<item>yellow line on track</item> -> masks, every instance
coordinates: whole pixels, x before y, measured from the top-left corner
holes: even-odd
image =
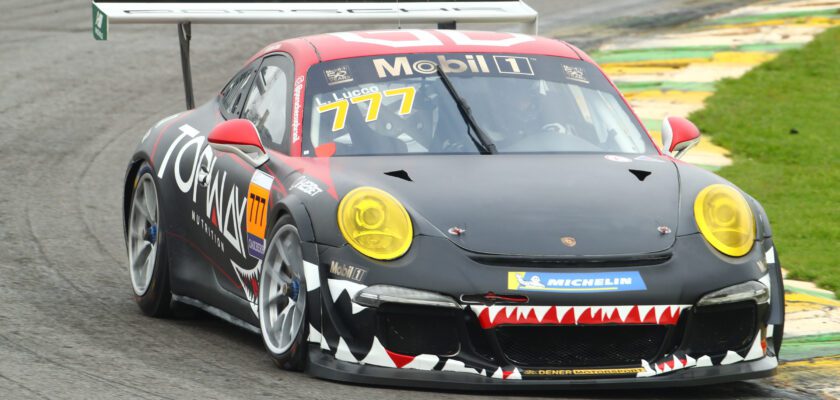
[[[700,91],[691,91],[669,90],[664,91],[660,90],[648,90],[624,94],[628,101],[645,99],[656,100],[660,100],[669,102],[690,103],[702,103],[707,98],[712,95],[712,92]]]

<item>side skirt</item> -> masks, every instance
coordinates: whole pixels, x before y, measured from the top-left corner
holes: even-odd
[[[257,327],[226,312],[218,308],[211,306],[200,301],[189,297],[173,294],[172,295],[172,300],[201,309],[210,314],[226,321],[232,324],[256,334],[261,334],[260,329]]]

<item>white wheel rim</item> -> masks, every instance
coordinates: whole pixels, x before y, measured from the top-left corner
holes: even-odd
[[[275,354],[283,354],[289,350],[303,326],[305,320],[306,300],[306,290],[300,241],[297,229],[291,225],[285,225],[278,230],[268,243],[259,286],[259,316],[261,329],[264,340],[270,351]]]
[[[129,268],[133,289],[136,295],[141,296],[147,292],[152,279],[155,267],[156,254],[159,241],[159,226],[158,203],[156,189],[150,174],[143,174],[137,184],[132,200],[128,228],[128,238]]]

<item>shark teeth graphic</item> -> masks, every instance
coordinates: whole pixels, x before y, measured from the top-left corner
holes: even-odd
[[[691,307],[690,305],[618,306],[525,306],[517,305],[505,306],[501,305],[483,306],[470,305],[470,308],[477,317],[482,327],[488,329],[500,325],[532,324],[555,325],[639,324],[675,325],[683,311]]]
[[[659,375],[687,368],[697,368],[710,367],[715,366],[708,354],[695,358],[683,353],[668,356],[651,366],[646,360],[641,360],[641,366],[646,371],[637,373],[637,377],[647,377]],[[759,333],[754,340],[752,345],[746,356],[743,356],[734,351],[727,351],[725,357],[718,363],[721,365],[726,365],[758,359],[766,356],[766,348],[761,339],[761,334]]]
[[[257,264],[255,268],[248,270],[241,267],[231,260],[231,263],[243,289],[246,298],[249,302],[254,313],[258,318],[259,314],[257,301],[259,293],[259,281],[262,268],[262,259]]]
[[[461,372],[474,374],[478,374],[480,372],[474,368],[466,367],[464,362],[456,360],[451,359],[447,359],[444,365],[441,370],[442,371]]]
[[[345,280],[335,279],[328,279],[328,286],[333,302],[336,302],[342,293],[346,291],[352,300],[359,291],[367,287],[368,286]],[[361,310],[354,309],[354,314]]]

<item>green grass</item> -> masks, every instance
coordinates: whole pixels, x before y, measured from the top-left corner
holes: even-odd
[[[768,213],[783,268],[789,270],[792,278],[811,281],[840,295],[840,27],[822,33],[804,48],[782,52],[778,58],[762,65],[736,80],[725,80],[717,84],[717,92],[706,101],[706,108],[689,116],[716,143],[732,151],[734,164],[717,172],[760,200]],[[799,134],[790,134],[794,128]]]

